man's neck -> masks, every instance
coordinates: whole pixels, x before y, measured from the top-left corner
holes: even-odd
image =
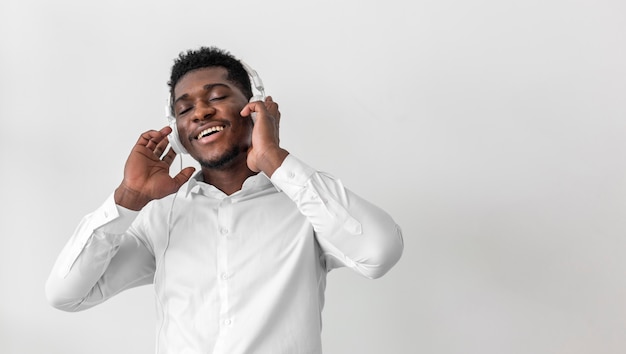
[[[258,174],[250,170],[245,163],[243,165],[239,164],[240,165],[231,166],[221,169],[212,169],[204,167],[202,169],[204,180],[204,182],[209,183],[223,192],[228,195],[230,195],[242,189],[244,181],[249,177]]]

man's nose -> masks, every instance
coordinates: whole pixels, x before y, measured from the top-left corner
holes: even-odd
[[[206,102],[199,102],[196,106],[196,108],[194,114],[194,122],[196,122],[209,119],[215,114],[215,107],[214,107],[210,104]]]

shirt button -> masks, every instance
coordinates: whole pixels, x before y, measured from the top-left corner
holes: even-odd
[[[230,319],[227,319],[223,322],[227,325],[230,325],[231,324],[231,320]]]
[[[224,227],[220,228],[220,233],[223,235],[227,235],[229,232],[230,231],[226,228],[222,228]]]
[[[228,274],[226,273],[222,273],[221,276],[222,279],[227,279],[228,278]]]
[[[288,177],[293,179],[295,177],[295,173],[292,171],[291,170],[288,174]]]

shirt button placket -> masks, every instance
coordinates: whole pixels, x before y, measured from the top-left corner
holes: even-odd
[[[217,272],[220,301],[221,306],[220,311],[221,326],[220,335],[225,335],[228,328],[232,323],[229,300],[229,288],[228,279],[230,274],[228,264],[229,256],[228,252],[231,233],[232,209],[232,205],[229,198],[225,198],[219,205],[218,214],[218,231],[221,236],[218,241],[218,267]]]

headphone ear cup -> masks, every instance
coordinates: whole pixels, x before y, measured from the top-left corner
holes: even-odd
[[[265,99],[265,97],[261,95],[255,95],[248,101],[251,102],[259,101],[263,102]]]
[[[169,142],[173,150],[178,154],[188,154],[187,150],[183,146],[179,137],[176,121],[172,116],[168,117],[169,124],[172,130],[168,137]]]

